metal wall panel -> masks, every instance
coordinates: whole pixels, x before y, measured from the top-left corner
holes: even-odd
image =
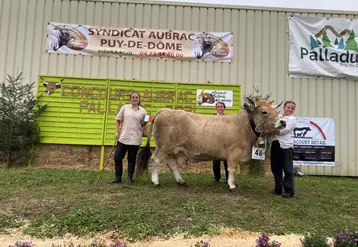
[[[258,86],[264,94],[273,92],[273,99],[277,101],[291,99],[297,103],[296,116],[317,117],[333,117],[336,121],[336,164],[335,168],[325,167],[301,167],[306,174],[350,176],[358,176],[358,132],[356,126],[358,119],[358,87],[357,82],[343,79],[325,79],[291,78],[287,77],[289,48],[287,16],[291,14],[332,17],[357,18],[357,13],[345,13],[302,10],[302,14],[298,10],[270,9],[260,9],[256,7],[221,6],[194,4],[135,1],[104,0],[100,1],[68,0],[0,0],[0,45],[2,52],[0,59],[0,81],[4,81],[6,74],[15,75],[17,71],[22,71],[25,78],[31,81],[36,81],[39,74],[48,75],[147,80],[154,80],[172,82],[189,82],[194,83],[209,82],[225,84],[242,84],[242,94],[253,93],[253,86]],[[182,62],[169,59],[127,58],[50,54],[46,53],[46,45],[47,25],[49,21],[103,26],[172,29],[200,31],[232,31],[234,38],[234,57],[231,63],[197,61],[193,62]]]

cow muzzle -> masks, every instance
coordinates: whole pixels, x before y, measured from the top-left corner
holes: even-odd
[[[285,128],[286,126],[287,125],[285,120],[278,120],[275,125],[275,128]]]

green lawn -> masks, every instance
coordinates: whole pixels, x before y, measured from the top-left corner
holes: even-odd
[[[238,191],[229,192],[225,183],[214,184],[212,174],[182,174],[188,185],[180,188],[169,173],[160,175],[161,188],[152,188],[149,175],[135,180],[133,187],[120,184],[112,185],[106,182],[112,178],[112,173],[104,173],[98,185],[94,184],[100,172],[47,169],[0,169],[0,231],[4,232],[8,229],[21,226],[25,233],[38,237],[46,237],[61,236],[68,232],[80,236],[106,231],[116,231],[120,236],[135,240],[141,239],[147,236],[156,236],[167,237],[176,233],[183,233],[187,235],[217,234],[220,227],[239,228],[250,231],[280,234],[292,233],[301,234],[307,232],[331,235],[343,229],[358,230],[358,179],[318,177],[296,177],[296,198],[286,199],[269,194],[274,184],[272,178],[249,176],[237,176]]]

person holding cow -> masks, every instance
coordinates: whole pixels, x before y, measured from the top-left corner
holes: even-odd
[[[296,119],[293,115],[296,106],[295,102],[291,101],[286,101],[284,104],[284,113],[282,117],[286,122],[286,128],[279,130],[265,130],[264,133],[266,135],[272,135],[271,158],[271,170],[274,176],[275,185],[274,190],[271,192],[276,195],[280,195],[285,198],[290,198],[295,195],[294,184],[293,156],[293,141],[292,137],[293,131],[296,125]],[[284,178],[282,177],[284,172]]]
[[[122,183],[123,164],[123,160],[127,151],[128,153],[127,157],[128,161],[128,175],[127,179],[126,184],[132,184],[133,175],[135,170],[136,158],[138,150],[142,141],[143,132],[143,128],[147,123],[141,119],[146,115],[146,110],[140,106],[140,96],[138,92],[131,92],[130,99],[131,103],[126,105],[122,106],[116,117],[116,127],[115,138],[118,140],[114,156],[115,172],[115,178],[109,182],[112,183]]]
[[[220,183],[219,182],[221,178],[220,163],[222,162],[219,160],[214,160],[213,163],[213,168],[214,178],[216,183]],[[217,114],[214,114],[220,117],[221,116],[225,115],[224,110],[225,112],[226,107],[225,103],[220,101],[215,104],[216,108]],[[223,161],[224,165],[225,172],[226,178],[226,183],[228,179],[228,165],[226,160]]]

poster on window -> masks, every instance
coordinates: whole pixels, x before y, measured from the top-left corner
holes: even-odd
[[[324,166],[335,166],[335,124],[334,119],[330,118],[311,118],[297,117],[296,120],[297,120],[296,125],[293,131],[294,154],[293,161],[294,165],[301,165]]]

